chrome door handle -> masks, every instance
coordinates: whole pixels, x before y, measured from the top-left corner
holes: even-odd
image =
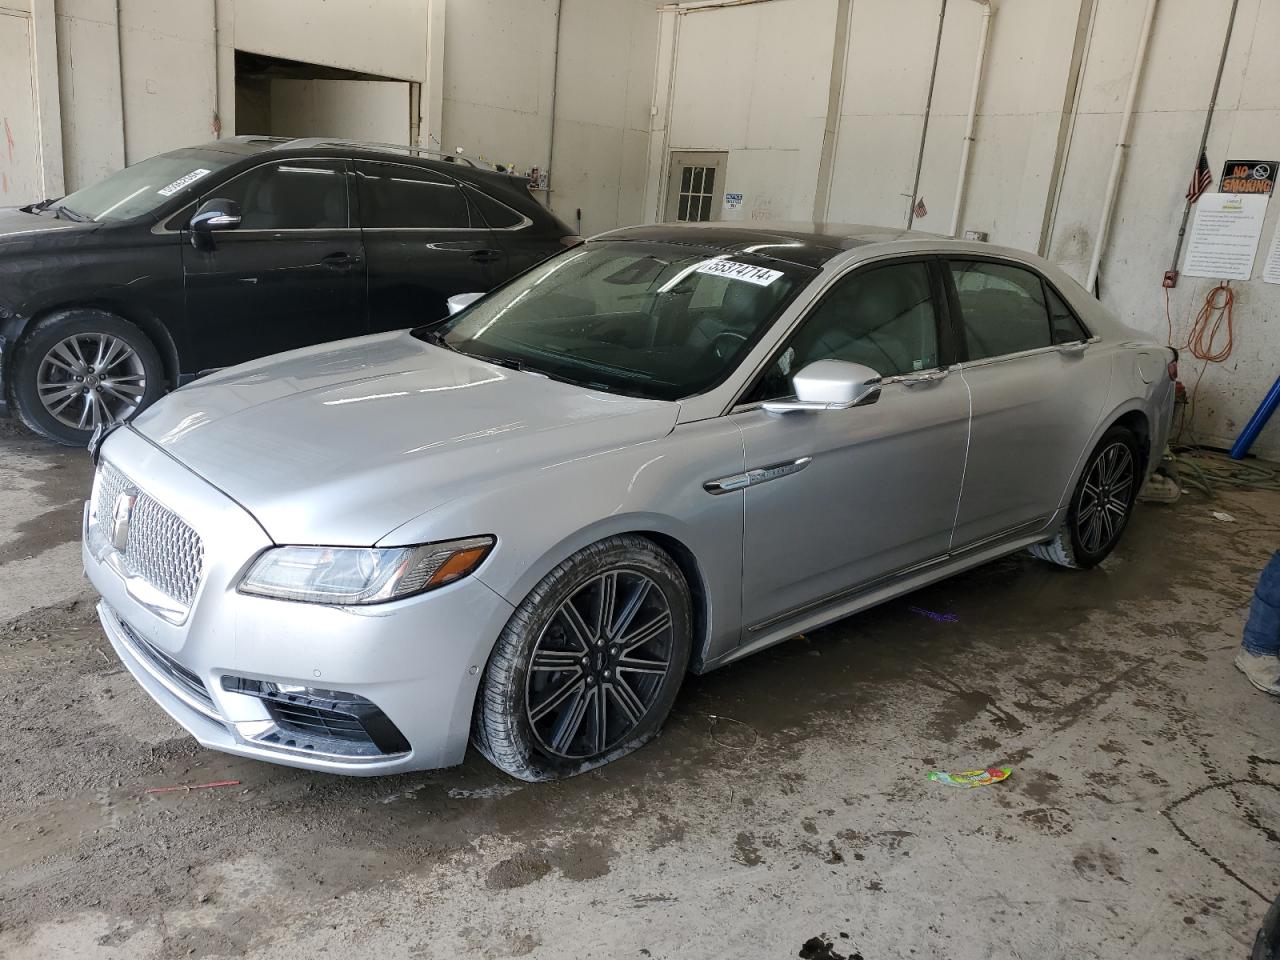
[[[938,370],[927,373],[923,373],[905,376],[901,378],[900,382],[909,385],[914,385],[932,383],[940,381],[946,378],[949,374],[949,370]]]
[[[1086,341],[1077,341],[1058,345],[1059,352],[1068,355],[1079,355],[1084,353],[1090,344]]]

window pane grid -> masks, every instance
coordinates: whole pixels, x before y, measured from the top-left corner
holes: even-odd
[[[678,195],[677,222],[703,222],[711,219],[714,194],[716,167],[687,166],[682,169],[681,178],[681,185]]]

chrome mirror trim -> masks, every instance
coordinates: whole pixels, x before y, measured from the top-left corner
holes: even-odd
[[[777,414],[841,410],[874,404],[879,400],[881,393],[881,386],[877,384],[870,387],[854,399],[843,403],[794,400],[768,401],[761,405],[766,412]]]

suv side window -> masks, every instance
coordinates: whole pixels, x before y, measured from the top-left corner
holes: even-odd
[[[344,160],[284,160],[262,165],[248,171],[213,191],[210,196],[233,200],[240,204],[242,218],[239,230],[340,229],[350,225]]]
[[[765,376],[742,401],[746,404],[792,396],[791,376],[809,363],[827,358],[863,364],[888,377],[934,368],[939,365],[938,326],[928,267],[925,262],[915,261],[862,269],[837,282],[814,307]]]
[[[483,218],[489,227],[495,229],[503,229],[517,226],[524,220],[523,216],[504,203],[492,197],[478,188],[470,187],[467,191],[470,198],[479,210]]]
[[[969,360],[978,360],[1047,347],[1054,343],[1043,284],[1040,277],[1030,270],[1014,265],[984,261],[950,260],[950,267],[963,320]]]
[[[436,229],[465,229],[481,225],[472,223],[468,202],[461,189],[454,181],[423,168],[391,163],[358,162],[356,166],[359,195],[361,226],[365,228]]]

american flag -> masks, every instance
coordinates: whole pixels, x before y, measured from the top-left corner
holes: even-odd
[[[1186,193],[1186,200],[1190,203],[1194,204],[1212,183],[1212,175],[1206,153],[1202,151]]]

